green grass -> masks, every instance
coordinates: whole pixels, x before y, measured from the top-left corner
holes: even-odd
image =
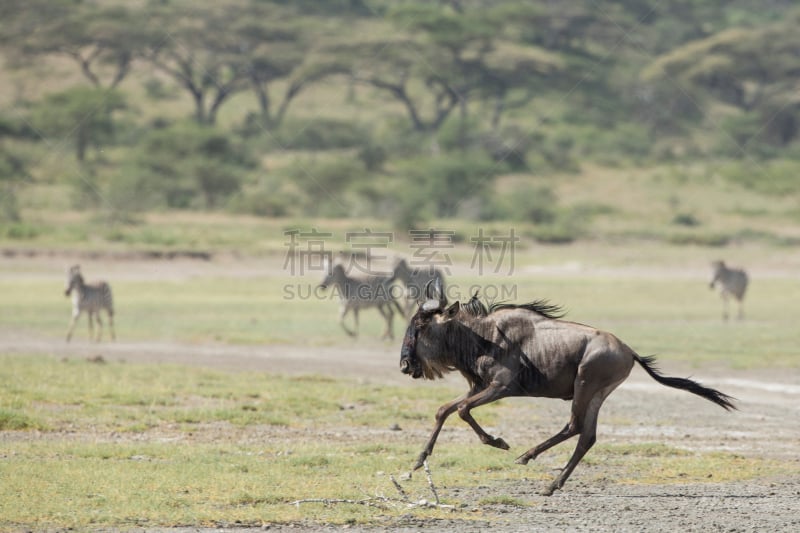
[[[409,470],[436,406],[455,393],[447,387],[409,388],[360,384],[312,376],[290,378],[256,373],[230,373],[168,365],[102,364],[32,355],[0,356],[0,420],[24,420],[25,424],[4,426],[0,438],[0,528],[62,528],[257,525],[270,522],[371,523],[413,513],[417,517],[453,517],[444,509],[408,509],[389,480]],[[696,453],[657,443],[598,445],[586,459],[579,475],[589,481],[600,475],[620,483],[716,482],[764,478],[785,471],[785,466],[763,458],[746,458],[725,452]],[[454,505],[527,505],[522,500],[501,494],[507,483],[547,483],[552,474],[547,468],[516,466],[507,452],[480,446],[467,428],[461,428],[467,437],[440,443],[430,465],[443,502]],[[291,503],[297,500],[318,498],[359,500],[382,495],[396,500],[380,507],[352,504]],[[481,408],[481,421],[512,421],[516,412],[502,403]],[[431,498],[424,473],[401,483],[411,499]],[[469,489],[497,484],[501,492],[477,502],[462,501]],[[555,449],[549,461],[566,461],[570,449]],[[404,429],[399,433],[386,429],[398,420]]]
[[[454,266],[461,267],[448,277],[453,297],[466,301],[478,287],[483,296],[501,295],[504,299],[521,302],[544,297],[565,307],[568,318],[613,332],[641,354],[656,354],[663,360],[675,360],[698,366],[711,363],[737,368],[768,367],[797,367],[796,347],[800,342],[800,333],[792,317],[800,315],[800,283],[794,276],[759,273],[795,268],[791,250],[764,246],[739,248],[724,255],[734,264],[752,265],[751,283],[745,304],[746,320],[722,322],[720,296],[708,289],[707,264],[719,254],[704,248],[681,248],[656,246],[616,247],[586,246],[521,248],[516,254],[514,272],[508,276],[466,269],[473,255],[468,245],[459,245],[451,251]],[[141,277],[137,265],[126,265],[115,280],[115,264],[106,276],[114,289],[117,338],[124,341],[171,341],[194,343],[329,345],[350,346],[353,341],[340,330],[337,319],[338,301],[332,292],[315,291],[321,277],[317,271],[294,277],[284,266],[284,256],[274,255],[250,264],[247,275],[238,275],[235,262],[228,273],[226,263],[199,263],[182,276],[180,268],[166,266],[162,280],[157,263],[141,263]],[[0,322],[2,329],[20,335],[47,335],[60,337],[66,333],[71,305],[63,293],[63,272],[37,263],[32,271],[12,262],[0,280]],[[377,343],[384,325],[377,312],[361,312],[360,342]],[[85,340],[87,333],[86,319],[82,317],[74,337]],[[394,333],[401,336],[405,321],[395,318]],[[87,276],[92,280],[98,267],[87,266]]]

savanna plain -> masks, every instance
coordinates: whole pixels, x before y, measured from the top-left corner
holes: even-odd
[[[637,242],[543,245],[523,240],[515,249],[512,273],[469,269],[475,250],[466,242],[449,249],[451,298],[467,299],[475,286],[521,302],[544,297],[565,307],[569,319],[612,331],[643,355],[656,354],[666,375],[688,376],[737,397],[739,411],[728,413],[697,397],[656,384],[638,367],[602,408],[597,442],[562,490],[548,498],[538,494],[573,452],[573,438],[526,466],[514,465],[515,456],[558,431],[569,418],[569,402],[543,399],[508,399],[475,411],[478,420],[512,445],[508,452],[484,446],[457,416],[447,422],[426,472],[408,473],[432,425],[436,408],[466,390],[458,375],[437,383],[412,381],[397,370],[404,319],[394,321],[395,340],[379,340],[382,325],[376,312],[362,311],[359,339],[348,338],[337,325],[337,302],[329,293],[304,293],[318,284],[320,272],[291,272],[281,245],[262,255],[213,254],[208,260],[60,251],[10,251],[0,264],[0,334],[2,386],[0,398],[0,527],[7,530],[147,530],[192,531],[205,529],[414,531],[423,530],[791,531],[800,527],[797,401],[800,395],[797,328],[800,255],[793,247],[759,243],[712,247]],[[90,342],[83,317],[70,344],[64,341],[71,306],[63,294],[65,268],[80,261],[88,281],[101,276],[113,285],[116,303],[116,341]],[[711,260],[723,256],[731,263],[747,265],[751,280],[744,320],[722,321],[720,298],[708,288]],[[408,243],[398,242],[390,252],[408,255]]]

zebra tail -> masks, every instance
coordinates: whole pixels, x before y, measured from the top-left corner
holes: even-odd
[[[687,391],[702,397],[717,404],[727,410],[737,410],[737,406],[732,402],[736,399],[715,389],[703,386],[699,383],[687,378],[680,378],[664,376],[658,369],[655,363],[655,356],[640,356],[634,353],[633,357],[653,379],[666,386]]]

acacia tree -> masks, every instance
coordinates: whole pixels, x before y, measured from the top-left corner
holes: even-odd
[[[355,81],[375,87],[401,103],[414,129],[421,132],[436,132],[455,111],[459,113],[462,123],[466,124],[472,102],[489,103],[490,121],[496,129],[506,111],[528,102],[534,94],[535,80],[554,75],[565,67],[557,54],[520,41],[518,33],[509,33],[506,29],[513,14],[507,3],[472,6],[462,2],[410,2],[391,9],[386,17],[393,27],[392,39],[379,38],[335,47],[342,61],[349,61],[350,74]]]
[[[0,221],[4,220],[9,221],[20,221],[20,214],[17,199],[17,191],[27,177],[27,172],[24,163],[21,158],[5,148],[1,139],[0,141]]]
[[[241,16],[238,6],[221,6],[214,4],[198,3],[178,9],[168,5],[155,7],[150,15],[149,37],[150,45],[143,55],[144,59],[177,82],[179,86],[190,94],[195,108],[194,114],[196,122],[214,124],[219,109],[231,96],[245,89],[246,71],[236,35],[229,31],[230,24]]]
[[[786,21],[749,28],[732,28],[721,31],[707,38],[691,42],[657,58],[642,73],[642,79],[652,83],[663,83],[667,81],[681,85],[692,91],[700,91],[707,97],[739,109],[743,115],[757,123],[739,141],[740,146],[755,137],[781,147],[796,139],[800,133],[800,99],[795,88],[800,80],[800,70],[797,65],[797,25],[800,13]]]
[[[88,147],[93,144],[99,146],[107,143],[113,134],[113,116],[114,112],[125,108],[125,99],[121,93],[112,89],[99,89],[84,87],[76,87],[64,91],[48,95],[33,110],[32,119],[38,130],[57,138],[58,142],[70,141],[74,142],[76,159],[80,162],[85,162]]]
[[[291,11],[272,8],[257,7],[258,15],[242,18],[233,28],[240,40],[240,48],[243,55],[243,66],[249,87],[255,94],[258,102],[261,121],[265,127],[274,128],[281,124],[291,104],[302,92],[313,84],[329,76],[341,73],[345,70],[337,59],[324,51],[324,39],[320,39],[322,29],[314,17],[300,16]],[[273,88],[278,82],[285,82],[285,88],[281,94],[276,96]]]
[[[328,74],[322,64],[307,65],[307,57],[314,44],[308,34],[314,31],[314,22],[305,18],[299,20],[290,9],[265,3],[249,3],[222,4],[197,4],[177,10],[168,6],[154,7],[151,15],[150,36],[151,46],[143,57],[159,70],[167,74],[191,95],[195,108],[195,120],[201,123],[214,124],[219,110],[233,95],[248,90],[255,91],[261,116],[267,125],[276,126],[281,122],[291,102],[309,85]],[[277,107],[270,92],[272,83],[288,80],[287,90],[277,101]]]
[[[123,6],[105,6],[67,0],[46,1],[32,0],[24,3],[17,2],[17,9],[9,12],[10,23],[6,26],[1,35],[3,43],[11,52],[14,64],[21,65],[39,56],[54,55],[66,57],[75,62],[84,77],[95,87],[115,88],[127,77],[138,51],[145,43],[143,12],[130,10]]]

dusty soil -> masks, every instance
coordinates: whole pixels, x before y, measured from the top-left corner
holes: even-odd
[[[448,488],[440,491],[443,501],[452,496],[463,502],[473,502],[447,520],[424,520],[411,512],[400,520],[368,526],[335,527],[310,523],[269,525],[252,531],[332,531],[343,529],[368,532],[459,531],[466,533],[490,530],[501,532],[557,531],[800,531],[800,480],[787,474],[755,481],[724,483],[615,484],[613,471],[604,465],[581,463],[563,490],[550,497],[539,496],[541,481],[513,482],[470,489]],[[639,369],[605,402],[597,435],[600,443],[656,442],[692,450],[722,450],[746,456],[785,461],[792,472],[798,472],[800,430],[800,370],[733,371],[721,368],[687,369],[664,363],[661,368],[667,375],[690,376],[738,398],[740,411],[732,414],[693,396],[658,385]],[[59,338],[29,338],[4,329],[0,323],[0,353],[51,353],[61,357],[122,360],[134,363],[172,363],[241,371],[260,371],[282,374],[322,374],[368,382],[415,387],[438,386],[430,383],[414,382],[398,372],[398,346],[374,342],[334,347],[193,345],[159,342],[92,344],[79,339],[68,345]],[[539,399],[513,399],[508,404],[520,413],[519,419],[539,422],[500,425],[489,430],[511,443],[512,452],[529,447],[558,430],[567,420],[569,404],[559,401]],[[180,276],[225,270],[229,273],[229,264],[178,261],[152,267],[159,277]],[[479,443],[463,422],[454,419],[445,426],[439,445],[457,441]],[[499,493],[521,500],[525,505],[481,505],[479,514],[474,512],[479,502]],[[4,270],[6,276],[41,275],[22,260]],[[525,468],[553,471],[562,465],[546,454]],[[334,438],[363,438],[364,428],[342,427]],[[425,432],[403,431],[400,437],[423,444]],[[254,275],[264,273],[257,265],[243,266],[240,275]],[[121,264],[109,267],[122,273],[130,270]],[[460,378],[454,376],[447,381],[460,387]],[[179,533],[201,530],[188,528],[168,531]],[[320,438],[319,434],[295,436],[299,438]],[[264,435],[240,436],[244,438],[260,438]],[[574,447],[574,440],[561,446]]]
[[[526,505],[481,505],[481,516],[496,515],[491,521],[476,519],[472,507],[460,510],[449,520],[423,520],[410,513],[400,521],[366,527],[347,527],[351,531],[440,531],[457,529],[463,532],[493,531],[796,531],[800,529],[800,480],[782,475],[756,482],[643,484],[627,485],[595,480],[603,465],[581,463],[562,491],[549,498],[538,495],[542,482],[510,483],[469,489],[447,488],[439,495],[446,501],[449,495],[463,502],[478,502],[499,493],[517,499]],[[740,412],[728,413],[693,396],[658,385],[638,368],[607,401],[600,415],[599,442],[608,443],[657,442],[693,450],[723,450],[747,457],[765,457],[788,462],[796,472],[800,439],[800,374],[796,371],[733,372],[729,370],[705,369],[694,376],[704,383],[727,392],[739,399]],[[397,371],[397,349],[390,345],[315,348],[292,346],[197,346],[162,342],[94,344],[80,341],[67,345],[61,339],[21,338],[0,329],[0,350],[6,353],[44,352],[72,358],[102,357],[107,360],[149,363],[165,362],[241,371],[261,371],[285,374],[318,373],[411,387],[437,386],[431,383],[414,382]],[[519,411],[520,417],[545,421],[546,428],[522,424],[492,428],[512,445],[512,452],[535,443],[559,429],[568,417],[568,403],[541,399],[512,399],[509,407]],[[456,441],[479,443],[460,420],[451,420],[441,435],[440,446]],[[307,523],[269,526],[269,530],[333,531],[335,527]],[[546,454],[526,468],[543,468],[554,472],[561,465]],[[363,429],[342,427],[334,438],[358,438]],[[427,436],[421,432],[405,432],[402,437],[421,444]],[[683,368],[663,368],[669,375],[687,375]],[[613,479],[614,471],[605,471],[600,479]],[[447,380],[456,386],[460,377]],[[527,409],[535,405],[535,416]]]

